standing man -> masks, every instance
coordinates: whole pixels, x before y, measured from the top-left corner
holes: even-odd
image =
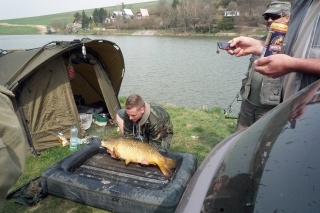
[[[131,94],[127,99],[125,105],[125,109],[120,109],[117,113],[116,119],[120,130],[123,135],[127,136],[131,136],[136,138],[142,141],[147,142],[152,145],[159,149],[169,150],[173,134],[173,126],[171,122],[170,117],[167,111],[162,107],[158,105],[153,104],[149,104],[143,100],[140,95],[135,94]]]
[[[9,190],[14,185],[21,175],[24,169],[25,165],[25,147],[26,139],[24,135],[23,130],[19,121],[16,115],[10,99],[14,97],[13,93],[4,87],[0,85],[0,169],[0,207],[2,206]]]
[[[280,100],[280,78],[275,79],[269,78],[259,73],[254,70],[253,62],[260,57],[256,55],[251,55],[250,61],[246,78],[242,80],[243,85],[240,91],[242,98],[241,106],[238,119],[237,130],[242,130],[250,126],[278,104],[279,104]],[[271,25],[274,21],[278,21],[280,20],[289,23],[290,11],[291,6],[290,2],[277,1],[273,1],[267,6],[267,10],[261,15],[264,17],[267,30],[269,31]],[[260,40],[265,41],[266,40],[266,36]]]
[[[289,23],[289,28],[284,43],[285,45],[284,54],[278,54],[265,57],[259,59],[254,62],[255,70],[260,73],[269,77],[275,78],[283,76],[284,81],[282,89],[282,99],[284,100],[291,96],[300,90],[311,84],[320,78],[320,53],[319,49],[320,43],[320,23],[319,19],[320,15],[320,0],[295,0],[294,4],[292,5],[291,16]],[[250,54],[260,55],[263,48],[263,44],[261,41],[251,38],[242,36],[233,39],[229,42],[231,47],[236,47],[236,50],[228,50],[229,54],[234,55],[238,57]]]

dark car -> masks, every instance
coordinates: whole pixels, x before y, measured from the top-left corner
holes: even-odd
[[[245,131],[235,133],[218,144],[210,153],[202,163],[192,178],[177,208],[176,213],[214,212],[233,213],[251,212],[258,213],[303,213],[320,212],[320,89],[320,82],[319,80],[279,105]]]

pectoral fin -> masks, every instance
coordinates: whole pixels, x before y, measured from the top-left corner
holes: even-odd
[[[149,163],[147,159],[145,158],[144,157],[141,161],[141,164],[144,165],[149,165]]]
[[[177,167],[177,165],[176,161],[173,160],[169,158],[164,158],[164,160],[163,164],[159,165],[158,163],[158,165],[161,171],[166,177],[170,177],[172,174],[171,170],[169,169],[173,169]]]
[[[130,163],[131,162],[130,159],[126,159],[125,162],[126,165]]]
[[[110,154],[112,158],[119,159],[119,158],[114,150],[114,148],[112,151],[108,149],[107,148],[107,152]]]

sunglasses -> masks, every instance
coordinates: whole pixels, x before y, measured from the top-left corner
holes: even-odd
[[[271,18],[273,21],[278,19],[282,17],[281,15],[275,14],[266,14],[264,17],[265,21],[267,21]]]

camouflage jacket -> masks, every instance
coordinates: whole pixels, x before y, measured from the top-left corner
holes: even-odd
[[[124,135],[134,137],[150,144],[154,145],[156,148],[160,149],[170,150],[170,143],[172,139],[173,133],[173,126],[168,113],[164,108],[158,105],[145,103],[146,105],[145,113],[138,123],[133,123],[125,112],[124,121]]]

